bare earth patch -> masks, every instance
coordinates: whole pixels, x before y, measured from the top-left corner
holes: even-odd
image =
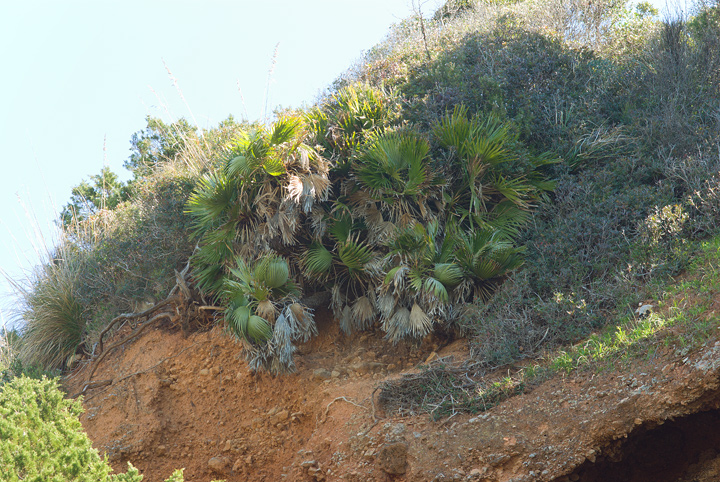
[[[251,373],[242,358],[241,347],[219,329],[187,335],[160,325],[107,356],[92,379],[113,380],[113,384],[86,392],[82,422],[96,448],[107,454],[115,470],[124,470],[128,460],[138,467],[149,482],[164,480],[177,468],[184,468],[187,481],[311,481],[315,480],[388,481],[472,480],[481,481],[703,481],[717,480],[720,469],[718,430],[720,426],[720,344],[713,341],[700,350],[688,354],[665,348],[625,369],[554,378],[529,393],[515,397],[482,414],[461,414],[435,422],[426,415],[403,417],[382,413],[374,402],[379,382],[414,370],[429,357],[452,355],[459,360],[468,353],[462,340],[440,350],[437,341],[427,340],[418,346],[391,345],[378,334],[340,335],[326,313],[319,315],[321,335],[300,349],[297,372],[283,377]],[[82,367],[65,381],[70,394],[81,391],[88,367]]]

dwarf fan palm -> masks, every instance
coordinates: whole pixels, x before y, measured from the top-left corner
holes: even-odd
[[[515,140],[507,125],[492,117],[483,120],[476,115],[469,119],[466,107],[458,106],[435,126],[434,135],[440,147],[445,150],[450,166],[448,174],[454,179],[444,197],[450,214],[461,225],[471,228],[478,225],[478,219],[501,203],[511,203],[519,210],[529,210],[542,194],[554,186],[536,170],[543,166],[557,161],[549,155],[534,156],[525,163],[519,162],[519,154],[511,147]]]
[[[441,199],[441,190],[444,184],[440,176],[432,169],[429,155],[430,145],[425,139],[411,132],[385,133],[374,136],[363,148],[358,156],[354,169],[359,188],[367,196],[356,196],[356,204],[362,200],[361,208],[366,219],[375,207],[394,224],[405,225],[415,221],[427,221],[435,218],[436,214],[430,205],[431,201]]]
[[[225,319],[229,331],[244,343],[251,367],[255,369],[262,367],[278,372],[292,369],[293,364],[292,355],[295,350],[293,343],[297,340],[305,341],[316,331],[312,312],[296,301],[300,293],[298,287],[289,277],[289,267],[286,260],[276,254],[267,254],[250,266],[239,257],[236,261],[236,265],[224,279],[222,299],[226,306]]]
[[[450,236],[442,236],[439,223],[433,220],[426,227],[419,223],[398,229],[388,244],[389,252],[385,259],[389,268],[379,292],[378,304],[383,322],[383,327],[389,339],[396,341],[406,336],[425,336],[432,328],[435,317],[445,318],[446,308],[452,303],[452,290],[463,280],[463,270],[454,262],[455,239]]]
[[[366,329],[372,321],[376,314],[374,294],[381,278],[381,256],[376,248],[363,239],[366,232],[362,223],[353,221],[349,215],[345,213],[328,219],[328,232],[330,239],[324,243],[318,241],[312,242],[302,257],[303,274],[306,278],[326,285],[331,291],[331,306],[335,315],[340,321],[341,328],[348,333],[356,329]]]
[[[333,95],[320,107],[316,107],[306,116],[312,130],[315,142],[322,146],[335,163],[335,169],[346,173],[350,168],[353,154],[372,133],[380,131],[395,121],[397,107],[392,96],[383,91],[368,85],[350,85],[339,90]]]

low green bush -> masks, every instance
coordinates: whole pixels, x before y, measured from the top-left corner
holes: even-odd
[[[100,457],[83,431],[78,417],[82,411],[81,401],[77,400],[68,400],[60,390],[56,380],[47,378],[33,379],[22,376],[0,386],[0,474],[0,480],[11,482],[103,482],[139,482],[144,478],[130,463],[126,474],[111,474],[112,469],[105,458]],[[167,481],[182,482],[182,471],[178,470]]]

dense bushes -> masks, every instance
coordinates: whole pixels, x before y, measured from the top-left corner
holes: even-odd
[[[691,255],[686,240],[716,232],[719,212],[716,145],[720,140],[720,31],[717,5],[704,6],[687,19],[661,22],[646,4],[630,10],[611,2],[525,0],[521,2],[449,2],[432,20],[413,18],[403,21],[337,83],[334,91],[305,112],[286,112],[269,125],[240,126],[230,120],[203,135],[184,122],[168,125],[153,121],[132,140],[136,150],[128,164],[136,173],[128,200],[109,210],[97,210],[69,235],[59,258],[41,269],[29,292],[50,293],[53,276],[71,280],[77,324],[67,326],[67,344],[58,339],[45,363],[62,364],[79,338],[91,344],[93,330],[130,305],[162,296],[191,251],[194,277],[200,288],[225,308],[226,326],[246,343],[252,366],[280,371],[292,366],[293,343],[314,333],[311,307],[326,292],[336,318],[346,333],[378,323],[392,341],[425,334],[440,326],[461,326],[473,334],[474,353],[480,362],[494,365],[578,338],[642,299],[648,282],[679,273]],[[33,334],[32,319],[43,319],[28,309],[27,346],[46,347]]]
[[[392,99],[378,89],[347,87],[308,114],[286,114],[268,128],[257,127],[235,139],[223,166],[206,174],[187,204],[200,247],[193,257],[194,274],[200,287],[228,307],[225,317],[232,332],[245,342],[252,367],[282,371],[292,367],[293,340],[308,338],[315,331],[311,308],[303,299],[321,291],[330,292],[330,305],[344,332],[367,329],[378,317],[390,340],[424,336],[446,322],[455,321],[467,303],[489,298],[499,280],[522,263],[522,249],[513,241],[535,202],[551,187],[538,169],[555,161],[547,156],[532,156],[522,148],[507,126],[492,117],[471,116],[460,106],[440,120],[428,135],[393,123]]]
[[[192,252],[194,244],[189,235],[189,218],[183,214],[185,203],[200,177],[239,129],[240,125],[229,119],[201,137],[184,122],[167,125],[149,118],[149,128],[133,137],[134,153],[127,165],[135,171],[135,178],[127,184],[118,185],[127,195],[127,199],[111,208],[103,203],[102,193],[89,200],[74,198],[65,208],[57,244],[39,267],[24,280],[13,281],[23,301],[17,313],[23,328],[20,358],[25,365],[39,364],[44,368],[63,368],[78,354],[91,354],[100,332],[118,314],[137,310],[165,297],[175,282],[175,270],[182,270]]]
[[[402,22],[338,83],[342,85],[358,80],[393,87],[400,95],[403,117],[419,126],[431,126],[449,106],[462,102],[475,112],[486,112],[512,121],[522,142],[536,152],[549,149],[565,161],[553,169],[558,184],[550,202],[541,205],[518,241],[527,246],[526,263],[501,289],[493,302],[480,307],[479,313],[464,318],[466,327],[475,333],[473,345],[477,361],[495,366],[542,349],[573,341],[604,324],[617,310],[625,310],[643,299],[645,283],[680,272],[690,258],[688,237],[711,234],[715,229],[716,170],[712,162],[720,134],[717,114],[720,110],[717,6],[703,6],[689,19],[660,22],[652,8],[642,4],[634,11],[596,3],[606,11],[586,11],[584,2],[565,3],[571,9],[559,8],[555,2],[474,3],[473,8],[452,9],[424,23],[424,33],[416,19]],[[579,35],[578,22],[594,22],[592,37]]]

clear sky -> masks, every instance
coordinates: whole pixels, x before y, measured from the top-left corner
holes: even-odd
[[[71,188],[84,178],[98,173],[105,162],[125,179],[130,175],[121,165],[128,158],[131,135],[144,127],[148,115],[170,120],[193,117],[201,127],[212,127],[229,115],[259,119],[263,113],[270,62],[278,45],[275,69],[269,86],[268,109],[312,103],[322,89],[384,37],[390,25],[412,14],[411,0],[142,0],[45,0],[0,0],[0,163],[0,268],[14,277],[20,277],[37,262],[36,249],[48,243],[56,213],[69,199]],[[0,280],[0,295],[5,320],[12,303],[5,280]],[[171,71],[188,106],[183,102],[165,67]],[[438,3],[432,0],[423,6],[431,12]],[[36,242],[38,227],[46,241]]]

